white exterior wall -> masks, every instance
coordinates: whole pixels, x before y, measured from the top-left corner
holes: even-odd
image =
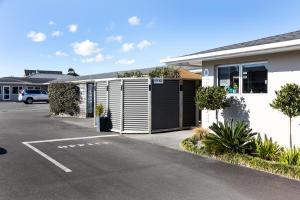
[[[283,145],[288,146],[289,144],[289,121],[288,117],[278,111],[273,109],[269,105],[275,97],[275,90],[279,90],[281,86],[287,83],[296,83],[300,85],[300,51],[293,52],[260,56],[218,61],[203,63],[203,70],[207,68],[213,73],[209,76],[203,78],[203,86],[216,84],[217,77],[216,76],[216,66],[224,64],[236,64],[260,61],[268,61],[268,93],[264,94],[241,94],[233,95],[240,99],[243,98],[246,106],[245,110],[249,112],[240,112],[240,109],[233,108],[225,109],[225,111],[221,111],[219,118],[221,122],[224,118],[228,120],[231,118],[243,120],[249,120],[250,126],[253,130],[261,133],[262,134],[266,134]],[[300,147],[300,117],[292,119],[292,126],[293,144],[294,144]],[[202,123],[205,128],[215,122],[215,112],[213,111],[205,112],[207,111],[202,111]]]

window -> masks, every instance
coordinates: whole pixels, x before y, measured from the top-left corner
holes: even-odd
[[[267,70],[265,64],[246,64],[242,66],[243,74],[242,72],[243,82],[243,93],[267,93]]]
[[[36,90],[40,90],[42,88],[40,87],[35,87]]]
[[[39,90],[29,90],[28,89],[27,94],[41,94],[41,91]]]
[[[0,94],[2,94],[2,87],[0,85]]]
[[[225,90],[229,93],[238,93],[239,91],[239,65],[235,65],[231,66],[223,66],[218,68],[218,85],[225,88]]]
[[[14,87],[16,86],[12,87],[12,94],[18,94],[19,93],[18,88],[19,87]]]
[[[30,90],[34,89],[34,87],[28,87],[29,91]]]

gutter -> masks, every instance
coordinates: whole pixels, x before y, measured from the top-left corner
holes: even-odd
[[[170,64],[176,64],[184,62],[197,60],[198,61],[207,61],[218,60],[228,58],[233,58],[246,56],[250,56],[264,54],[276,53],[296,50],[300,50],[300,39],[296,39],[298,40],[293,40],[281,42],[266,44],[247,47],[218,51],[207,53],[193,55],[171,58],[167,59],[163,59],[159,62]]]

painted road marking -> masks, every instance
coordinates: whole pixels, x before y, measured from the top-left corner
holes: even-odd
[[[57,146],[57,148],[62,149],[66,149],[70,147],[73,148],[80,147],[91,146],[98,145],[102,145],[113,144],[110,142],[95,142],[91,143],[79,144],[65,145],[61,145]]]
[[[38,149],[28,143],[24,142],[22,143],[25,145],[43,157],[58,167],[64,171],[68,173],[71,172],[72,172],[72,170],[63,165],[54,159]]]
[[[98,138],[115,137],[120,135],[98,135],[96,136],[82,137],[72,138],[68,138],[56,139],[46,140],[32,141],[22,142],[22,144],[23,144],[49,161],[61,169],[65,172],[70,173],[68,172],[72,172],[72,170],[68,168],[54,159],[43,152],[30,144],[45,143],[56,142],[65,141],[76,140],[89,139]],[[62,147],[65,148],[65,147],[66,146]],[[67,146],[66,148],[68,148]]]

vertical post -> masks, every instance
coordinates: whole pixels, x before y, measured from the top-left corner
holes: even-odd
[[[150,78],[148,78],[148,130],[150,135],[152,132],[152,89],[153,91],[152,84],[152,79]]]
[[[199,116],[200,118],[199,113],[199,109],[197,105],[196,106],[196,102],[194,102],[195,104],[195,126],[197,126],[198,128],[199,124]],[[195,99],[196,92],[199,86],[199,81],[195,81],[195,85],[194,98]]]
[[[94,82],[94,127],[96,127],[96,113],[97,99],[97,82]]]
[[[110,114],[109,113],[109,82],[107,79],[106,84],[106,115]],[[109,115],[108,117],[110,117]]]
[[[179,80],[179,127],[181,131],[183,128],[183,80],[181,80],[183,79]]]
[[[120,119],[120,134],[123,134],[124,128],[124,103],[123,98],[124,100],[124,79],[121,79],[120,90],[120,96],[121,94],[120,103],[120,111],[121,109],[120,116],[121,114]]]

